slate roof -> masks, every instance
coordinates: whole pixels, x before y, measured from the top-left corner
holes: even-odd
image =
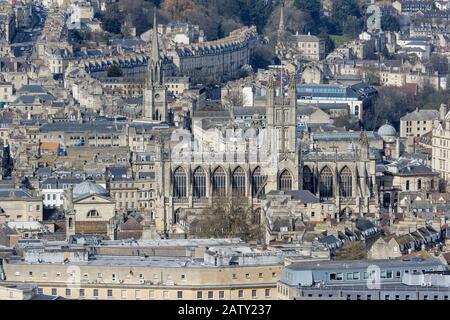
[[[117,124],[107,121],[94,121],[89,123],[67,122],[63,122],[49,123],[42,125],[38,130],[43,133],[50,132],[56,132],[60,131],[65,132],[100,132],[105,133],[116,132],[123,129],[124,125],[122,124]]]
[[[320,202],[319,198],[309,191],[307,190],[297,190],[285,191],[277,190],[273,190],[269,192],[268,191],[267,196],[283,196],[285,195],[290,196],[291,199],[301,201],[305,203],[318,203]]]
[[[439,117],[439,111],[435,110],[431,110],[424,109],[420,110],[417,110],[409,113],[404,116],[399,120],[403,121],[430,121],[437,120]]]

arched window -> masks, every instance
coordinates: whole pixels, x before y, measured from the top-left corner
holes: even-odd
[[[281,174],[279,178],[279,190],[285,191],[289,191],[292,190],[292,177],[289,171],[288,170],[284,170]]]
[[[348,198],[352,197],[352,174],[351,170],[347,167],[345,167],[341,170],[340,175],[340,180],[339,184],[340,192],[340,196],[344,198]]]
[[[234,171],[232,175],[232,192],[233,196],[245,196],[245,189],[246,185],[245,180],[245,174],[244,170],[240,167],[239,167],[234,170]]]
[[[175,171],[173,175],[173,197],[176,198],[186,198],[187,196],[187,178],[186,173],[184,169],[180,167],[178,167]]]
[[[303,169],[303,188],[304,190],[308,190],[313,193],[315,193],[314,182],[314,177],[309,167],[305,166]]]
[[[328,167],[324,167],[320,173],[320,181],[319,188],[320,198],[324,200],[325,200],[329,199],[333,197],[333,175],[331,169]]]
[[[180,213],[180,209],[176,209],[173,214],[172,224],[173,222],[173,224],[177,224],[179,221]]]
[[[194,171],[193,178],[193,197],[196,198],[205,198],[206,196],[206,174],[204,170],[200,167],[199,167]]]
[[[266,176],[262,175],[261,169],[262,168],[258,167],[253,171],[252,178],[252,196],[260,198],[265,195],[265,187],[263,186]]]
[[[219,167],[213,172],[212,179],[212,192],[213,196],[220,197],[221,197],[225,196],[226,190],[226,175],[224,170],[220,167]]]
[[[95,210],[90,210],[87,215],[87,217],[99,217],[99,213]]]
[[[418,179],[417,184],[417,189],[420,190],[421,190],[422,187],[422,183],[421,179]]]

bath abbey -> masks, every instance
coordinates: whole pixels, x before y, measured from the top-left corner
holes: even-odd
[[[213,318],[220,311],[206,306],[210,301],[251,300],[252,304],[241,304],[240,315],[250,314],[249,307],[269,307],[273,304],[254,304],[260,300],[448,300],[450,293],[450,54],[450,1],[305,0],[0,0],[0,300],[177,300],[198,300]],[[164,315],[178,309],[164,308]]]
[[[305,221],[344,220],[351,217],[365,216],[376,217],[378,213],[378,197],[376,185],[375,156],[371,150],[366,131],[357,132],[349,146],[343,149],[336,145],[325,148],[314,143],[309,135],[298,131],[297,120],[305,107],[297,104],[297,80],[294,74],[290,76],[285,90],[284,79],[276,81],[273,74],[268,74],[267,80],[257,95],[259,107],[244,108],[240,105],[232,105],[228,110],[203,112],[208,118],[198,117],[194,109],[191,130],[177,130],[172,133],[169,140],[157,138],[155,148],[155,172],[157,191],[152,217],[158,230],[168,234],[184,233],[196,216],[206,214],[217,198],[238,198],[251,206],[256,221],[263,223],[267,217],[264,208],[265,195],[278,191],[282,194],[297,192],[307,199],[317,199],[322,205],[320,212],[302,216]],[[147,84],[150,96],[161,68],[161,61],[152,61],[149,65]],[[170,117],[162,97],[159,110],[166,110],[166,115],[158,114],[163,120]],[[149,99],[148,105],[144,105],[145,110],[155,110],[154,99]],[[242,117],[250,119],[245,122],[239,121],[238,113],[247,113]],[[152,59],[163,59],[156,55],[152,55]]]

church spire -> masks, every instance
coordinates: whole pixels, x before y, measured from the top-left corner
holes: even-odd
[[[152,54],[151,59],[153,63],[157,63],[160,59],[160,52],[158,34],[158,30],[156,14],[156,9],[154,12],[153,35],[152,44]]]
[[[284,9],[285,5],[283,0],[281,4],[280,18],[278,32],[280,33],[285,31],[284,16]]]

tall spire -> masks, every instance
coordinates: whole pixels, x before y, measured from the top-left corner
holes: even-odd
[[[156,14],[156,9],[154,12],[153,35],[152,44],[152,62],[155,63],[159,61],[160,59],[160,52],[158,34],[158,30]]]
[[[285,31],[284,18],[284,7],[285,5],[283,0],[281,4],[280,18],[278,31],[281,32]]]

